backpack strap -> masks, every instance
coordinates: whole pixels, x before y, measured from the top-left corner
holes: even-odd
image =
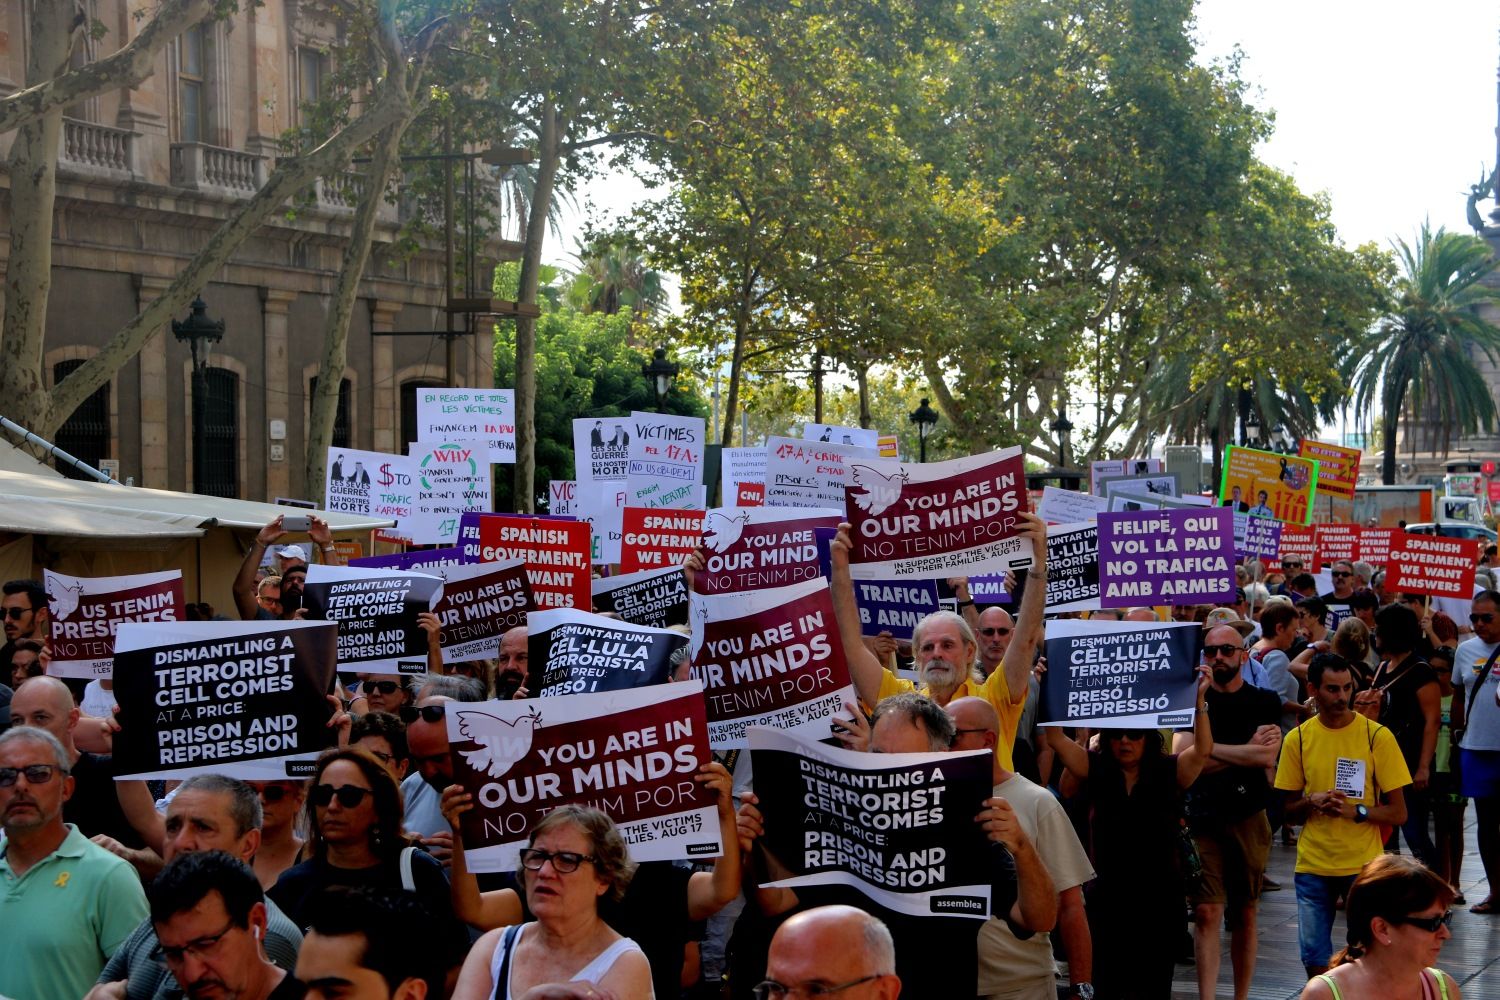
[[[403,889],[408,892],[416,892],[413,868],[413,857],[416,850],[415,846],[408,846],[401,851],[400,860],[401,880]]]

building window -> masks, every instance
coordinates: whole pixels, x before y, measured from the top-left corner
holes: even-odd
[[[402,383],[401,388],[401,431],[404,443],[401,454],[407,454],[411,445],[418,440],[417,407],[417,396],[420,389],[439,387],[446,384],[440,381],[427,379],[418,379]]]
[[[299,107],[317,103],[321,96],[323,77],[323,56],[318,50],[300,46],[297,50],[298,96]]]
[[[57,447],[97,470],[101,460],[109,457],[110,423],[109,417],[110,399],[109,383],[105,383],[84,401],[58,430],[54,442]],[[53,365],[53,386],[57,385],[83,364],[83,360],[64,360]],[[66,462],[53,462],[60,473],[70,478],[88,480],[93,478],[76,471]]]
[[[351,384],[350,379],[343,379],[340,383],[331,446],[337,448],[352,448],[349,419]],[[316,394],[318,380],[316,375],[309,380],[308,392],[309,408],[309,420],[311,416],[311,403]]]
[[[210,367],[205,372],[207,395],[204,404],[204,469],[198,478],[198,492],[208,495],[235,498],[239,496],[238,462],[239,458],[239,378],[232,370]]]
[[[185,30],[178,38],[178,141],[196,143],[204,141],[206,116],[205,36],[203,26],[199,25]]]

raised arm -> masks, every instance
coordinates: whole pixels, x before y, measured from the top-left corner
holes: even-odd
[[[694,780],[714,791],[717,797],[717,810],[724,850],[709,873],[698,872],[691,875],[688,886],[688,903],[689,919],[696,921],[705,920],[732,902],[739,893],[742,875],[741,858],[736,835],[736,819],[732,791],[732,776],[721,763],[711,762],[701,766]]]
[[[288,534],[282,527],[283,516],[279,516],[260,529],[244,557],[232,585],[232,591],[238,613],[243,620],[254,620],[258,609],[255,575],[267,548]]]
[[[1210,672],[1208,666],[1200,665],[1198,671],[1200,675],[1196,698],[1192,745],[1185,747],[1177,756],[1177,782],[1180,789],[1186,789],[1194,782],[1202,771],[1205,762],[1212,756],[1214,749],[1212,731],[1205,702],[1205,694],[1210,682]]]
[[[452,829],[452,853],[449,873],[450,893],[455,915],[466,924],[485,930],[517,924],[522,921],[523,913],[519,893],[509,888],[480,893],[476,877],[467,871],[460,829],[460,816],[472,807],[472,796],[455,783],[447,787],[442,794],[441,808]]]
[[[1042,519],[1030,513],[1021,513],[1021,535],[1031,543],[1034,562],[1027,574],[1025,589],[1015,622],[1015,633],[1003,659],[1003,668],[1012,703],[1019,704],[1025,700],[1029,687],[1029,680],[1038,645],[1042,638],[1047,576],[1046,559],[1046,525]]]
[[[847,522],[839,525],[838,531],[830,546],[831,579],[832,602],[849,671],[859,697],[868,705],[874,706],[879,700],[879,693],[885,672],[876,656],[864,644],[852,579],[849,574],[850,526]]]

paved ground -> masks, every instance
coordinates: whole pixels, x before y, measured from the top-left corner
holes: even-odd
[[[1292,878],[1296,847],[1281,847],[1278,838],[1270,853],[1269,874],[1285,888],[1263,895],[1259,912],[1259,955],[1250,993],[1251,1000],[1286,1000],[1297,996],[1306,980],[1298,954],[1296,912]],[[1439,965],[1456,979],[1466,1000],[1500,1000],[1500,916],[1476,916],[1465,907],[1455,907],[1452,939],[1445,945]],[[1467,810],[1466,854],[1462,868],[1462,889],[1470,905],[1486,897],[1486,884],[1474,841],[1473,808]],[[1195,969],[1191,966],[1179,965],[1173,1000],[1197,1000]],[[1233,997],[1227,932],[1224,939],[1217,997]],[[1332,934],[1336,950],[1345,938],[1342,912]]]

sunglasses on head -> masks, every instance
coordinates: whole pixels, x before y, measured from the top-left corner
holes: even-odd
[[[0,787],[11,787],[15,785],[20,775],[24,775],[28,784],[33,785],[38,785],[50,782],[55,774],[60,773],[66,777],[67,771],[57,765],[49,764],[35,764],[19,768],[9,767],[0,768]]]
[[[1203,651],[1205,658],[1217,655],[1227,658],[1231,657],[1238,653],[1243,651],[1243,646],[1239,644],[1219,644],[1217,645],[1204,645]]]
[[[408,725],[420,718],[428,723],[436,723],[445,719],[446,711],[445,705],[440,704],[418,707],[408,705],[399,707],[398,714],[401,720]]]
[[[982,636],[989,637],[997,635],[1002,636],[1010,635],[1014,629],[1008,627],[981,627],[979,631]]]
[[[310,798],[315,807],[327,807],[335,797],[344,808],[357,808],[367,795],[373,794],[371,789],[351,785],[333,786],[329,784],[317,784],[311,789]]]
[[[1429,917],[1406,916],[1392,919],[1393,923],[1409,925],[1430,933],[1436,933],[1440,927],[1450,927],[1454,915],[1451,909],[1437,916]]]

